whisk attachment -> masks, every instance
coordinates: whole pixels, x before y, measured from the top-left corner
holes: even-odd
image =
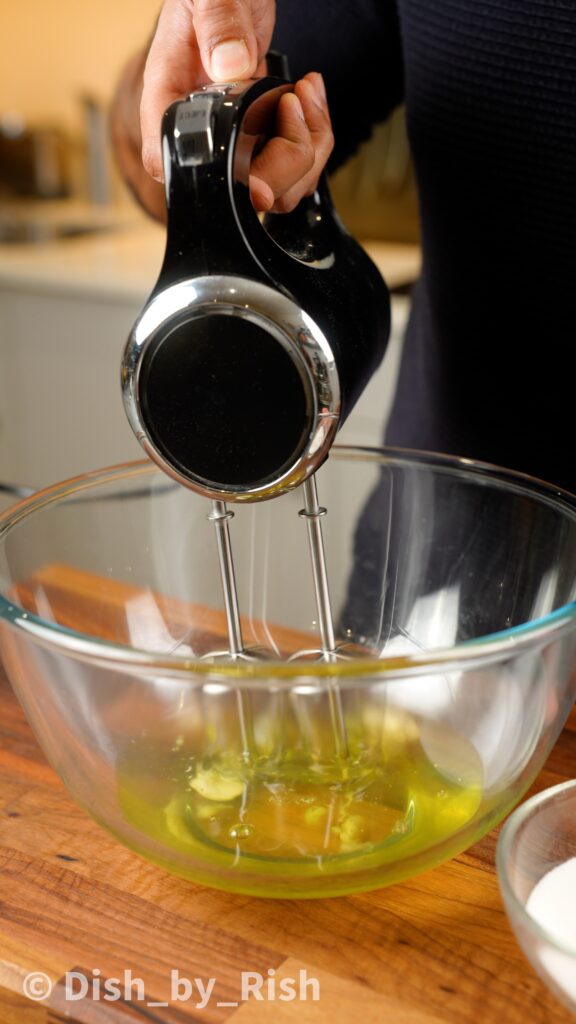
[[[334,662],[338,657],[335,638],[321,519],[327,514],[327,509],[319,504],[316,480],[313,475],[304,482],[303,487],[305,506],[298,514],[306,521],[319,627],[321,642],[321,657],[329,662]],[[348,743],[340,690],[328,679],[331,722],[336,751],[339,756],[346,757],[348,753]]]
[[[333,660],[335,653],[335,639],[322,531],[321,520],[327,513],[327,509],[319,505],[316,481],[314,477],[310,477],[303,483],[303,489],[305,500],[305,506],[298,515],[306,520],[315,593],[318,617],[318,622],[323,654],[327,660]]]
[[[235,513],[227,509],[225,501],[213,500],[211,511],[206,518],[214,524],[217,540],[219,567],[223,594],[228,640],[228,651],[219,652],[219,657],[227,659],[245,659],[250,660],[251,656],[245,650],[242,634],[234,564],[230,534],[229,523]],[[249,760],[254,749],[253,719],[249,696],[239,687],[236,692],[240,735],[243,758]]]
[[[321,648],[315,651],[301,651],[293,657],[304,658],[312,656],[330,663],[340,659],[336,644],[321,521],[328,511],[319,504],[316,480],[312,476],[303,484],[304,506],[298,514],[306,522]],[[213,660],[261,660],[263,652],[246,648],[242,634],[238,596],[229,522],[235,517],[224,501],[213,499],[211,510],[207,517],[214,526],[216,533],[219,568],[225,614],[228,648],[204,656]],[[348,753],[348,743],[341,695],[335,683],[328,679],[328,696],[333,737],[337,756],[346,757]],[[248,695],[240,687],[237,692],[240,733],[244,757],[248,760],[254,751],[253,738],[253,716]]]
[[[225,501],[213,500],[212,509],[206,518],[214,524],[217,538],[218,554],[228,637],[228,657],[233,658],[245,653],[241,629],[239,607],[229,527],[229,522],[234,516],[234,512],[228,509]]]

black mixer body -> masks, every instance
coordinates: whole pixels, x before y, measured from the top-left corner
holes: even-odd
[[[291,84],[273,77],[230,85],[210,86],[171,106],[164,115],[162,133],[168,218],[166,252],[158,281],[130,335],[122,362],[123,398],[131,425],[146,451],[171,477],[207,496],[232,502],[270,498],[305,481],[325,459],[336,434],[384,355],[389,332],[389,295],[381,276],[369,257],[344,229],[334,211],[325,179],[292,213],[258,217],[251,203],[248,180],[250,161],[256,147],[273,134],[278,100]]]

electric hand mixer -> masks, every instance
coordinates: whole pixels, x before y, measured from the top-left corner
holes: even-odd
[[[302,485],[317,607],[322,659],[337,659],[321,525],[326,510],[319,505],[314,473],[327,457],[336,433],[384,355],[389,329],[389,300],[386,286],[370,258],[342,227],[334,212],[325,179],[292,213],[257,218],[247,184],[253,149],[273,133],[276,109],[280,96],[293,86],[275,77],[234,84],[209,86],[170,106],[163,118],[162,137],[168,216],[166,253],[159,279],[129,337],[122,364],[123,397],[130,424],[148,455],[173,479],[213,500],[210,518],[216,529],[229,649],[212,655],[231,659],[259,657],[258,652],[246,650],[242,638],[229,526],[233,514],[225,503],[262,501]],[[334,690],[330,715],[340,751],[347,746],[338,695]],[[245,749],[249,746],[249,711],[239,698]]]
[[[576,514],[570,497],[529,479],[445,456],[329,449],[337,430],[381,356],[388,327],[388,296],[375,268],[334,218],[325,183],[293,213],[259,220],[251,205],[247,179],[253,147],[273,133],[276,105],[288,83],[269,80],[206,89],[172,106],[165,116],[163,141],[168,202],[168,244],[160,278],[129,339],[123,366],[124,395],[131,422],[148,454],[169,474],[132,464],[79,477],[29,498],[3,517],[1,528],[0,638],[4,660],[44,750],[80,803],[132,849],[194,882],[261,896],[306,897],[362,892],[413,874],[465,849],[507,812],[539,770],[574,701]],[[298,484],[302,485],[313,572],[300,535]],[[313,474],[328,459],[320,478],[333,514],[323,522]],[[233,507],[237,582],[229,533]],[[333,623],[325,560],[337,612]]]

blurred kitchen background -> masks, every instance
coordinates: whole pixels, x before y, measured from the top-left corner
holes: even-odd
[[[127,57],[146,42],[159,9],[159,0],[101,0],[92,6],[71,0],[32,0],[17,6],[4,0],[0,41],[0,483],[35,488],[93,468],[143,455],[124,418],[119,389],[119,361],[126,335],[156,279],[163,253],[163,229],[141,215],[116,173],[108,141],[107,112],[116,81]],[[398,111],[332,181],[333,196],[344,223],[367,246],[393,291],[393,337],[386,360],[340,436],[350,443],[379,444],[395,381],[411,287],[419,268],[417,203],[402,111]]]

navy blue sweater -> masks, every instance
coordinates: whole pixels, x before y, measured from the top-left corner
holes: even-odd
[[[387,443],[459,454],[522,470],[576,492],[576,376],[574,369],[576,318],[576,5],[571,0],[357,0],[279,0],[275,47],[287,52],[294,76],[318,69],[325,77],[336,137],[333,165],[341,163],[397,103],[404,101],[419,191],[424,259],[422,277],[416,287],[395,402],[386,437]]]

